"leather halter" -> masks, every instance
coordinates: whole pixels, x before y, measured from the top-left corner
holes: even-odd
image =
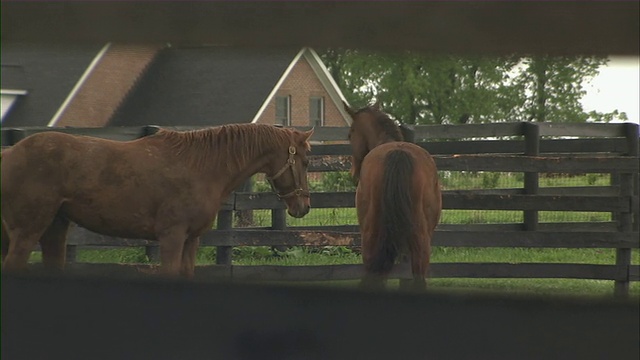
[[[273,191],[275,192],[279,199],[284,199],[296,196],[302,196],[309,197],[310,195],[309,191],[302,189],[299,174],[295,171],[294,167],[295,161],[294,155],[296,154],[296,149],[294,146],[290,146],[288,150],[289,156],[286,163],[283,166],[276,174],[271,177],[266,177],[271,186]],[[292,175],[294,179],[295,189],[287,193],[282,194],[276,189],[275,185],[274,180],[281,176],[285,173],[287,169],[291,169]]]

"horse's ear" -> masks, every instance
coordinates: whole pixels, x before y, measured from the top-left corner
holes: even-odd
[[[349,106],[343,99],[343,105],[346,112],[352,117],[354,117],[355,113],[355,111],[349,107]]]
[[[312,127],[311,129],[303,133],[304,141],[308,141],[311,136],[313,135],[315,127]]]
[[[312,136],[314,132],[314,128],[313,128],[309,130],[301,133],[301,141],[300,141],[305,147],[307,151],[310,151],[311,150],[311,146],[309,142],[310,137]]]
[[[374,110],[381,111],[381,106],[379,101],[378,100],[371,106]]]

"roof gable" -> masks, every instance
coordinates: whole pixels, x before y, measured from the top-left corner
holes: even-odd
[[[343,102],[346,102],[346,99],[332,77],[317,53],[311,48],[306,47],[301,49],[293,59],[272,90],[269,95],[253,118],[252,122],[256,122],[260,119],[268,104],[270,103],[284,81],[290,74],[294,67],[298,62],[303,57],[309,64],[320,82],[345,121],[347,125],[350,125],[351,118],[344,109]]]
[[[1,61],[3,70],[2,75],[2,89],[18,86],[23,90],[29,93],[14,104],[9,115],[1,124],[6,127],[33,126],[45,126],[49,123],[104,44],[53,44],[31,43],[2,43]],[[5,69],[8,75],[5,79]]]
[[[251,121],[291,62],[296,52],[289,49],[242,49],[219,46],[208,47],[169,47],[160,52],[143,77],[113,117],[109,125],[114,125],[209,126],[231,123],[246,123]]]

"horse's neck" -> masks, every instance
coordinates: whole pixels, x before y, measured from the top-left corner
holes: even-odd
[[[224,186],[225,192],[230,193],[241,185],[254,174],[265,171],[272,155],[275,150],[267,146],[254,146],[255,151],[240,157],[239,161],[234,161],[232,166],[228,167]],[[226,159],[220,159],[223,164]],[[258,139],[255,141],[259,141],[262,139]]]
[[[390,142],[396,141],[388,134],[381,129],[376,130],[378,131],[373,132],[374,135],[370,136],[369,139],[368,145],[370,150],[380,145]]]

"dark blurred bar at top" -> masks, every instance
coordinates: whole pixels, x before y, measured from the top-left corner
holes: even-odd
[[[511,53],[540,53],[556,55],[584,54],[605,55],[639,55],[640,1],[572,1],[550,2],[518,1],[446,1],[424,2],[390,1],[383,2],[357,1],[346,2],[312,1],[296,2],[244,1],[233,2],[203,1],[198,2],[144,1],[25,2],[3,0],[1,4],[1,41],[68,42],[188,43],[242,46],[297,47],[302,46],[360,48],[395,51],[410,50],[437,53],[497,55]]]

